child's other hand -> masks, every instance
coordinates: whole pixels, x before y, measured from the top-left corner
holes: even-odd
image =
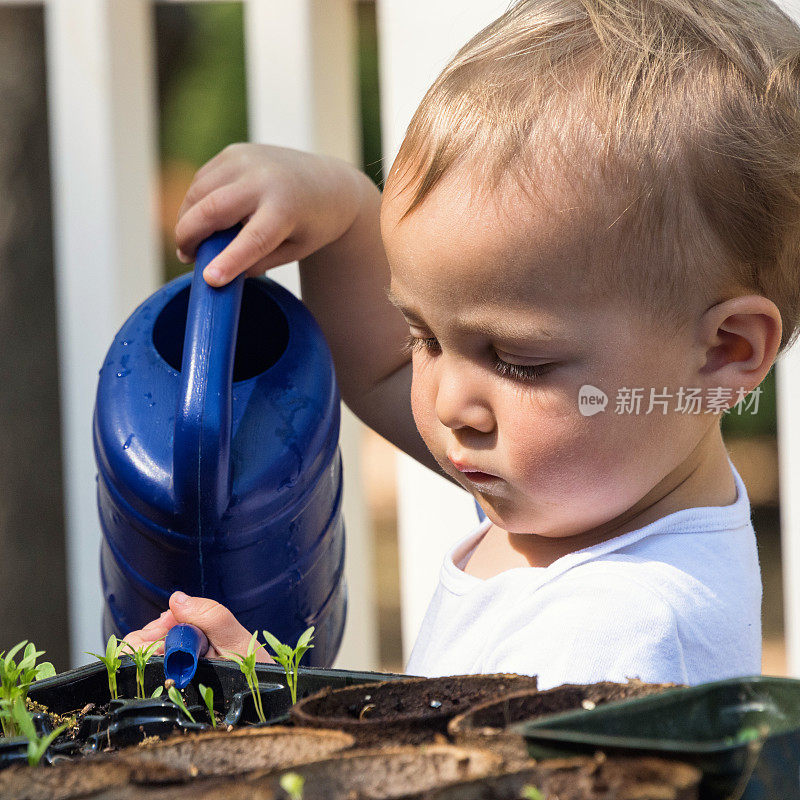
[[[174,592],[169,599],[170,609],[138,631],[131,632],[123,639],[135,648],[148,645],[155,641],[164,637],[171,628],[180,623],[190,623],[201,629],[209,640],[209,649],[204,658],[230,658],[230,652],[245,655],[253,632],[247,631],[227,608],[212,599],[188,596],[181,592]],[[257,650],[256,661],[274,663],[263,647]],[[163,641],[154,652],[158,654],[163,654]]]
[[[228,146],[197,171],[180,208],[175,232],[179,258],[188,264],[193,259],[199,243],[213,233],[242,222],[245,226],[227,248],[206,267],[203,278],[212,286],[223,286],[243,272],[253,277],[262,274],[268,269],[303,258],[341,237],[356,219],[364,197],[364,181],[370,181],[363,173],[341,160],[273,146],[241,143]]]

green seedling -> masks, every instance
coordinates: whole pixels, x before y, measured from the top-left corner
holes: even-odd
[[[129,642],[123,642],[122,646],[128,648],[131,656],[136,666],[136,694],[137,698],[146,698],[144,681],[146,664],[152,656],[159,643],[163,641],[165,637],[162,637],[146,647],[134,648]]]
[[[531,785],[527,785],[522,788],[522,795],[523,800],[545,800],[544,796],[539,789]]]
[[[35,663],[39,656],[43,655],[44,651],[37,651],[33,643],[25,640],[17,644],[6,654],[0,651],[0,701],[4,701],[4,713],[0,714],[4,736],[15,736],[18,732],[12,709],[17,697],[25,702],[31,682],[56,675],[52,662]],[[21,649],[23,651],[22,656],[18,663],[14,660]]]
[[[87,651],[87,654],[94,656],[104,663],[107,670],[110,695],[112,699],[118,699],[117,686],[117,673],[121,665],[121,661],[120,657],[126,644],[125,642],[119,643],[116,636],[112,634],[109,638],[105,656]]]
[[[244,674],[254,700],[257,716],[262,723],[266,722],[261,699],[255,668],[257,649],[264,646],[257,642],[257,630],[252,636],[249,643],[246,655],[235,653],[229,651],[229,655],[238,664],[241,671]]]
[[[216,728],[216,722],[214,712],[214,701],[213,703],[214,696],[213,689],[200,683],[198,686],[199,692],[207,707],[213,728]]]
[[[292,704],[297,702],[298,669],[300,661],[305,653],[315,645],[310,644],[313,637],[314,625],[302,633],[294,649],[287,645],[280,642],[277,638],[267,631],[263,631],[264,637],[272,650],[275,661],[283,666],[286,675],[287,683],[290,692]]]
[[[10,700],[3,698],[0,701],[0,723],[2,723],[3,736],[9,736],[13,735],[5,732],[10,729],[13,724],[13,718],[11,714],[11,708],[12,704]]]
[[[183,712],[194,724],[196,721],[186,706],[184,701],[178,689],[174,686],[170,686],[168,690],[168,695],[170,700],[183,711]]]
[[[14,702],[11,712],[15,723],[20,732],[28,739],[27,759],[30,766],[37,766],[48,747],[57,736],[69,726],[65,724],[60,726],[42,738],[37,735],[33,721],[25,706],[25,701],[18,696]]]
[[[162,686],[158,686],[153,692],[151,695],[151,698],[157,698],[161,696],[163,692],[164,689],[163,684]]]
[[[291,800],[303,800],[303,791],[305,782],[305,778],[298,774],[293,772],[283,774],[278,782],[280,786],[287,794]]]

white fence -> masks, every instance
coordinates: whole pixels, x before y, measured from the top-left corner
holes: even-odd
[[[91,447],[91,419],[98,368],[112,338],[130,311],[158,286],[161,277],[158,252],[152,2],[148,0],[45,0],[46,20],[64,456],[72,659],[76,664],[99,645],[101,597],[98,566],[100,534],[95,503],[95,469]],[[353,0],[244,0],[250,139],[333,154],[356,163],[358,149]],[[382,116],[385,164],[391,164],[411,114],[438,70],[466,39],[505,9],[507,0],[376,0],[379,30]],[[403,639],[406,656],[435,583],[440,558],[450,543],[476,522],[470,496],[402,456],[399,472],[399,504]],[[800,396],[800,350],[783,357],[778,366],[782,530],[785,570],[786,621],[791,673],[800,675],[800,442],[800,419],[792,414],[791,399]],[[359,424],[347,413],[343,422],[342,443],[348,477],[345,501],[349,555],[350,615],[339,665],[363,668],[376,667],[376,625],[371,552],[359,482]],[[280,268],[282,282],[297,288],[294,266]],[[782,6],[800,20],[798,3],[782,0]]]

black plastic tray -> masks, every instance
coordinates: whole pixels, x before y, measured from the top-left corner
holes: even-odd
[[[82,710],[91,703],[97,707],[83,715],[76,741],[55,741],[42,760],[46,763],[109,746],[116,747],[138,742],[147,736],[165,737],[178,730],[204,730],[210,728],[210,721],[198,689],[200,682],[214,690],[214,710],[224,717],[224,725],[259,724],[252,696],[244,676],[235,661],[220,659],[200,659],[195,677],[183,691],[186,704],[196,721],[192,722],[164,696],[156,699],[136,700],[135,664],[126,657],[117,675],[119,701],[111,701],[105,665],[97,662],[33,683],[28,694],[30,699],[45,706],[52,713],[61,715]],[[338,688],[364,683],[400,679],[407,676],[399,674],[299,667],[298,673],[298,700],[327,687]],[[291,701],[282,667],[259,663],[256,668],[267,725],[287,721]],[[0,768],[27,761],[27,742],[24,738],[0,739]],[[152,657],[145,670],[145,691],[148,696],[164,682],[163,657]],[[40,735],[50,731],[49,718],[36,713],[34,721]],[[99,710],[110,702],[109,713],[100,714]]]
[[[104,704],[110,700],[106,668],[99,661],[31,684],[28,697],[47,706],[50,711],[61,714],[81,708],[90,703]],[[197,687],[200,682],[213,689],[215,709],[224,713],[236,694],[249,691],[245,678],[234,661],[223,659],[200,659],[195,676],[183,692],[188,705],[203,705]],[[363,683],[405,678],[402,674],[299,667],[298,673],[298,700],[326,687],[337,688]],[[276,714],[285,714],[290,706],[289,692],[285,685],[285,675],[282,666],[258,663],[256,669],[260,684],[280,684],[271,708]],[[125,659],[118,673],[117,680],[119,697],[133,698],[136,694],[135,667],[131,659]],[[163,656],[153,656],[148,663],[145,675],[145,691],[148,696],[164,681]]]

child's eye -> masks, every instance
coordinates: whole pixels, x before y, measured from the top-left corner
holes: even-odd
[[[412,353],[416,351],[423,351],[431,353],[438,353],[440,350],[438,340],[434,337],[420,337],[409,334],[406,338],[404,344],[404,351],[407,353]]]
[[[494,362],[494,368],[501,376],[509,378],[513,380],[531,382],[539,378],[550,370],[555,365],[551,364],[523,365],[505,362],[495,355]]]
[[[522,365],[504,361],[495,354],[493,358],[493,367],[497,373],[512,380],[524,382],[531,382],[547,373],[555,365],[551,363],[532,365]],[[409,334],[404,341],[404,352],[409,353],[421,351],[431,354],[437,354],[442,351],[438,341],[435,337],[422,337]]]

